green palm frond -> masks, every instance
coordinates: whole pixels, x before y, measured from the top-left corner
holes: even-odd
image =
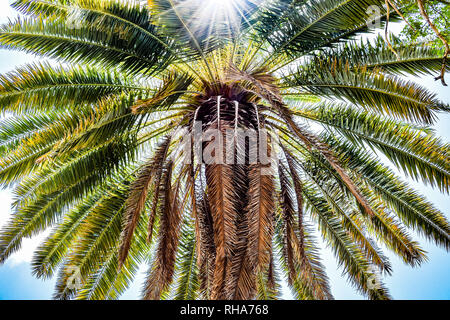
[[[102,102],[96,109],[78,113],[66,113],[59,116],[60,121],[50,125],[44,131],[38,131],[31,136],[24,139],[18,148],[12,150],[8,153],[5,153],[0,161],[0,174],[3,178],[3,183],[12,183],[27,174],[33,173],[37,169],[44,166],[50,161],[65,160],[69,155],[82,158],[87,155],[96,155],[95,151],[103,151],[106,155],[105,149],[112,146],[116,140],[116,146],[136,144],[136,128],[132,128],[142,120],[140,116],[132,115],[130,107],[132,97],[123,97],[119,100],[109,98]],[[114,158],[116,152],[110,148],[111,154]],[[117,136],[115,129],[122,133],[122,136]],[[94,150],[80,150],[88,147]]]
[[[129,178],[130,172],[124,172],[125,177],[116,176],[115,182],[109,190],[109,196],[106,197],[95,206],[89,218],[82,223],[80,236],[74,239],[73,248],[66,258],[58,276],[54,298],[59,299],[66,299],[74,297],[79,293],[78,289],[71,286],[70,278],[73,274],[72,270],[75,269],[79,271],[83,285],[86,285],[88,279],[93,273],[98,271],[107,260],[112,252],[117,256],[117,244],[120,238],[122,217],[127,193],[128,193],[128,184],[123,184],[124,180],[129,182]]]
[[[60,1],[59,0],[55,1],[48,1],[26,0],[16,0],[10,5],[15,9],[23,14],[27,14],[35,16],[39,16],[39,15],[47,17],[51,16],[54,14],[60,13],[62,9],[64,4],[64,0]]]
[[[379,288],[369,286],[370,279],[377,276],[371,269],[369,263],[366,259],[360,249],[355,246],[352,240],[344,230],[339,220],[332,214],[332,210],[329,206],[326,200],[322,198],[318,192],[312,188],[306,187],[304,192],[307,207],[312,217],[317,221],[321,233],[328,242],[333,250],[336,257],[338,259],[339,265],[343,265],[346,274],[357,290],[373,299],[381,300],[390,299],[390,295],[378,278]]]
[[[435,95],[417,84],[403,80],[395,76],[386,75],[377,70],[369,70],[364,66],[352,70],[346,60],[329,61],[315,58],[307,66],[299,68],[297,72],[285,80],[286,87],[302,89],[311,94],[348,101],[359,106],[363,109],[381,113],[391,117],[403,119],[407,121],[432,124],[438,111],[449,111],[449,106],[436,99]]]
[[[150,45],[155,40],[170,50],[170,40],[157,34],[157,27],[151,24],[149,17],[151,13],[146,6],[143,6],[134,1],[120,0],[106,0],[98,1],[76,0],[56,0],[52,1],[44,0],[16,0],[12,5],[12,7],[24,14],[34,16],[42,16],[48,18],[53,18],[70,20],[77,27],[84,24],[87,24],[104,31],[113,31],[120,34],[122,38],[130,38],[134,40],[140,38],[139,41],[143,41]]]
[[[56,124],[63,116],[58,112],[47,112],[49,113],[29,114],[23,115],[7,116],[1,119],[0,120],[0,156],[2,156],[6,153],[16,149],[28,139],[29,139],[38,132],[41,132],[52,125],[57,126]],[[72,123],[75,125],[76,121],[72,119]],[[69,115],[65,117],[70,119]]]
[[[257,287],[258,285],[257,299],[266,301],[269,300],[278,300],[279,298],[279,290],[276,290],[278,289],[269,283],[273,281],[274,280],[270,280],[269,275],[270,274],[265,274],[261,272],[257,274]]]
[[[278,220],[278,226],[276,230],[276,237],[279,248],[283,250],[281,255],[284,259],[280,262],[284,268],[289,271],[289,279],[288,283],[294,296],[298,299],[332,299],[328,279],[324,271],[324,266],[321,264],[319,256],[314,244],[314,238],[312,237],[310,229],[303,217],[301,221],[296,224],[293,218],[296,205],[297,210],[303,210],[303,204],[294,203],[292,195],[293,190],[285,173],[283,173],[284,169],[280,168],[280,185],[281,189],[280,202],[280,206],[283,210],[283,218]],[[290,170],[293,180],[297,174],[297,171]],[[284,227],[279,224],[284,222]]]
[[[353,147],[349,143],[339,146],[336,142],[335,146],[340,154],[340,158],[346,158],[347,166],[358,173],[361,179],[363,179],[384,202],[401,220],[405,225],[416,230],[423,235],[437,244],[448,250],[450,243],[450,224],[443,214],[430,203],[421,195],[412,189],[400,179],[389,169],[366,153]]]
[[[119,299],[144,264],[149,268],[143,290],[143,299],[280,299],[282,281],[286,281],[295,299],[333,299],[331,286],[318,252],[325,243],[332,250],[343,274],[359,293],[370,299],[391,299],[379,273],[390,276],[392,268],[381,247],[389,250],[412,268],[428,260],[411,231],[450,251],[450,225],[445,215],[382,163],[385,158],[405,175],[447,194],[450,190],[450,145],[436,135],[431,126],[440,113],[450,112],[450,107],[421,85],[400,78],[405,75],[430,75],[443,67],[442,49],[427,43],[406,43],[400,38],[355,41],[349,39],[370,33],[371,5],[380,7],[379,27],[398,18],[381,8],[384,0],[253,0],[226,2],[179,0],[131,1],[127,0],[15,0],[12,6],[25,16],[0,26],[0,49],[24,51],[49,60],[20,67],[0,76],[0,188],[13,188],[12,216],[0,232],[0,265],[21,248],[23,240],[52,227],[50,235],[38,246],[32,261],[32,273],[40,279],[56,278],[55,299]],[[223,145],[220,136],[209,137],[211,132],[227,134]]]
[[[384,255],[371,238],[361,228],[348,213],[355,210],[355,207],[350,199],[350,202],[345,195],[345,189],[337,184],[333,184],[334,177],[320,172],[320,170],[309,164],[304,164],[302,167],[307,175],[316,186],[316,187],[323,197],[327,201],[328,205],[335,215],[340,219],[342,227],[346,230],[347,234],[351,237],[355,244],[357,244],[370,262],[379,269],[389,274],[392,272],[392,267],[388,259]]]
[[[55,68],[47,63],[35,63],[18,69],[0,77],[0,104],[2,113],[9,111],[16,114],[35,111],[44,112],[50,110],[70,110],[79,109],[111,95],[130,92],[147,93],[150,89],[130,78],[124,77],[122,73],[116,71],[106,72],[100,69],[90,68]]]
[[[130,247],[129,254],[126,260],[124,261],[120,270],[117,267],[119,263],[118,258],[118,250],[112,250],[106,257],[102,263],[98,263],[98,268],[96,272],[92,273],[84,286],[77,295],[77,299],[82,300],[114,300],[119,298],[131,284],[145,258],[150,254],[150,247],[146,245],[146,220],[144,219],[136,230],[135,237]]]
[[[406,174],[417,180],[421,179],[424,183],[428,183],[432,186],[436,186],[443,192],[449,192],[450,172],[450,162],[447,156],[450,151],[449,146],[438,138],[431,132],[416,126],[389,119],[367,112],[357,110],[349,106],[341,105],[320,104],[301,107],[293,113],[299,116],[316,121],[341,134],[355,144],[363,147],[367,145],[381,152]]]
[[[376,196],[374,192],[366,189],[362,190],[371,203],[377,216],[373,219],[363,215],[365,220],[360,223],[366,226],[370,234],[382,243],[406,263],[414,267],[415,266],[419,265],[427,260],[426,252],[420,247],[419,243],[411,239],[411,236],[406,232],[404,224],[401,223],[398,218],[393,217],[393,215],[385,206],[379,196]]]
[[[0,238],[0,262],[3,263],[11,254],[20,249],[22,241],[25,237],[30,237],[37,234],[57,221],[57,219],[65,213],[65,208],[76,199],[77,196],[84,193],[85,188],[84,183],[89,181],[89,179],[84,179],[73,185],[66,186],[63,190],[39,196],[22,207],[18,209],[11,219],[2,229],[2,235]]]
[[[119,35],[112,30],[103,30],[94,26],[84,25],[80,28],[74,28],[67,25],[67,21],[55,20],[47,20],[28,18],[9,23],[0,27],[0,47],[5,49],[18,50],[51,58],[75,63],[79,62],[99,65],[107,67],[116,67],[126,74],[136,74],[140,73],[148,75],[158,70],[163,70],[172,57],[163,45],[154,39],[152,44],[146,41],[131,42],[125,39],[121,39]]]
[[[314,292],[314,287],[310,286],[311,281],[305,278],[303,272],[305,268],[297,265],[299,275],[289,286],[290,292],[295,299],[302,300],[313,300],[318,298],[317,292]],[[308,260],[315,265],[314,276],[319,281],[323,281],[323,284],[326,285],[325,290],[329,290],[327,282],[328,280],[323,266],[320,262],[320,258],[317,251],[317,245],[309,230],[304,234],[308,236],[305,236],[304,245],[308,248],[307,252]],[[275,249],[277,249],[277,254],[280,266],[286,274],[289,269],[286,263],[286,260],[283,255],[283,236],[282,232],[283,228],[280,219],[275,230]],[[333,298],[329,291],[328,300]]]
[[[381,7],[385,2],[378,0],[316,0],[307,2],[303,1],[298,1],[287,0],[283,1],[276,1],[273,5],[266,8],[266,12],[263,11],[261,22],[256,27],[260,35],[269,42],[274,49],[274,55],[286,54],[292,57],[298,57],[302,55],[352,36],[358,31],[362,31],[367,28],[367,24],[370,19],[370,12],[366,9],[372,5],[375,5],[381,8],[380,14],[384,14],[385,10]]]
[[[103,199],[103,194],[104,190],[101,189],[94,192],[68,212],[61,223],[56,228],[37,249],[33,257],[32,264],[33,273],[40,278],[47,278],[52,276],[57,268],[67,255],[70,245],[81,231],[83,223],[95,208]]]
[[[382,37],[378,36],[373,42],[360,40],[360,42],[349,42],[339,48],[332,50],[327,50],[326,55],[330,61],[337,60],[347,61],[353,67],[366,66],[370,69],[379,69],[387,73],[405,75],[409,74],[417,76],[427,74],[432,74],[441,69],[442,63],[443,50],[429,46],[427,43],[418,43],[406,44],[396,37],[391,36],[390,42],[396,54],[390,49]]]
[[[181,231],[179,256],[177,259],[177,276],[174,300],[194,300],[198,297],[198,293],[200,285],[199,278],[199,272],[197,264],[197,256],[196,252],[197,250],[195,242],[195,231],[192,224],[193,223],[185,222]]]
[[[76,113],[69,112],[61,114],[59,113],[49,115],[45,114],[41,117],[37,116],[31,116],[9,117],[2,119],[2,128],[0,129],[6,133],[11,132],[8,140],[4,140],[5,145],[1,155],[0,166],[0,174],[2,178],[1,184],[7,186],[25,175],[34,172],[39,166],[36,161],[51,150],[54,145],[64,137],[67,133],[75,130],[79,122],[79,118],[84,116],[82,112]],[[41,127],[33,129],[30,125],[30,127],[24,128],[31,122],[35,124],[42,123]],[[7,144],[9,139],[12,144]]]
[[[46,165],[34,175],[26,178],[16,187],[15,192],[16,199],[15,204],[19,205],[42,195],[49,194],[84,180],[84,192],[87,193],[94,187],[103,181],[119,167],[127,163],[132,163],[136,155],[136,142],[118,139],[115,139],[104,144],[79,153],[75,156],[71,157],[66,161],[55,161],[48,165]]]

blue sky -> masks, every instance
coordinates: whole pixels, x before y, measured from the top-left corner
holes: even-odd
[[[419,268],[413,269],[405,265],[395,256],[388,254],[394,269],[393,276],[385,277],[384,280],[395,299],[450,299],[450,255],[443,250],[434,246],[423,238],[417,236],[425,250],[428,251],[429,261]],[[31,239],[24,240],[23,249],[11,257],[0,269],[0,300],[7,299],[50,299],[52,294],[54,280],[42,281],[35,278],[31,275],[30,262],[33,250],[46,235],[45,233]],[[324,262],[330,279],[334,296],[338,299],[362,299],[341,276],[342,271],[338,269],[332,254],[328,249],[324,247],[323,254]],[[412,186],[419,190],[443,212],[450,218],[450,197],[419,183],[411,182]],[[31,62],[34,58],[17,52],[8,52],[0,49],[0,73],[10,71],[16,66]],[[450,103],[450,89],[441,86],[439,82],[435,82],[432,76],[426,76],[419,79],[413,79],[437,94],[441,100]],[[9,190],[0,191],[0,227],[8,220],[10,213],[11,194]],[[446,142],[450,142],[450,115],[442,115],[435,127],[436,131]],[[122,298],[133,299],[139,298],[140,284],[143,280],[145,268],[140,271],[136,282],[126,293]],[[0,0],[0,22],[3,23],[17,14],[7,5],[10,1]],[[284,298],[289,298],[289,294],[285,294]]]

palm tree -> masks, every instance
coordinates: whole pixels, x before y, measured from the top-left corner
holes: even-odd
[[[441,70],[443,50],[420,43],[404,43],[397,38],[355,41],[355,36],[373,31],[366,26],[371,14],[367,7],[373,5],[381,7],[381,28],[385,23],[387,13],[381,0],[275,0],[271,1],[155,0],[146,4],[123,0],[17,0],[12,6],[27,16],[0,27],[0,47],[32,53],[51,60],[21,67],[0,77],[0,185],[14,188],[13,216],[0,234],[0,259],[2,263],[21,247],[22,240],[51,227],[51,233],[38,248],[31,263],[34,276],[44,279],[57,275],[55,299],[116,299],[125,291],[144,262],[150,266],[143,291],[145,299],[276,299],[280,293],[280,281],[286,280],[296,299],[333,299],[327,276],[319,256],[318,233],[334,254],[350,283],[362,294],[371,299],[390,299],[388,289],[382,284],[380,273],[391,274],[392,268],[380,245],[414,268],[427,260],[426,253],[408,232],[413,231],[449,251],[450,247],[450,226],[444,215],[379,159],[384,156],[406,175],[448,194],[450,183],[449,145],[437,138],[430,127],[440,112],[449,112],[449,107],[420,85],[401,79],[402,75],[433,74]],[[256,143],[250,136],[241,143],[218,144],[224,132],[256,133]],[[225,154],[231,161],[207,162],[198,157],[209,150],[214,160]],[[252,162],[251,155],[260,148],[275,156],[264,160],[261,154]],[[197,140],[209,131],[221,133],[210,139]]]

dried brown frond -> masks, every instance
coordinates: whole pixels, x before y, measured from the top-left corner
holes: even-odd
[[[155,177],[155,174],[160,171],[167,154],[171,139],[168,135],[159,145],[151,159],[140,168],[139,172],[130,189],[130,192],[125,205],[124,213],[123,228],[121,236],[121,242],[119,248],[119,270],[121,268],[128,255],[132,238],[141,214],[144,209],[148,193],[149,186],[151,182]],[[159,185],[158,180],[156,185]]]
[[[282,166],[279,166],[279,177],[281,190],[280,191],[280,206],[282,210],[283,232],[283,255],[288,271],[288,282],[291,286],[295,280],[297,276],[297,272],[295,263],[294,250],[293,238],[296,237],[294,230],[294,205],[290,195],[288,186],[289,182]],[[303,248],[298,248],[303,251]]]
[[[228,272],[230,272],[231,262],[234,252],[234,248],[237,242],[237,234],[236,217],[238,216],[237,207],[237,197],[235,196],[233,179],[234,175],[233,165],[223,164],[218,163],[208,164],[205,169],[207,188],[208,201],[210,206],[214,232],[215,253],[214,274],[211,292],[211,299],[225,299],[225,286]],[[227,121],[220,121],[220,128],[224,133],[226,129],[233,128],[231,123]],[[215,122],[209,127],[217,128],[217,122]],[[214,138],[211,142],[206,144],[215,143]]]
[[[310,252],[308,235],[303,217],[303,185],[297,172],[297,166],[290,152],[283,145],[283,150],[289,167],[286,169],[287,175],[281,171],[280,178],[280,183],[282,186],[282,197],[283,201],[282,206],[283,210],[287,212],[283,215],[290,217],[285,223],[285,243],[289,243],[290,249],[293,251],[294,257],[291,262],[299,269],[295,271],[296,276],[295,278],[299,277],[305,285],[307,285],[314,297],[321,300],[328,299],[333,299],[326,275],[325,275],[323,266]],[[296,197],[298,214],[297,228],[298,232],[295,232],[293,214],[289,212],[294,210],[292,206],[292,197],[291,192],[292,186]],[[288,175],[292,178],[292,184],[287,178]]]
[[[188,186],[191,197],[192,208],[195,221],[196,231],[195,229],[196,235],[197,266],[199,270],[200,287],[200,291],[204,299],[209,299],[214,267],[215,255],[214,233],[211,213],[207,199],[207,197],[203,189],[197,191],[196,184],[196,175],[200,173],[201,168],[200,164],[195,171],[193,164],[190,164]]]
[[[287,149],[283,149],[286,157],[290,174],[293,181],[294,189],[297,202],[298,220],[297,220],[300,243],[301,248],[303,248],[304,227],[303,226],[303,208],[304,204],[303,191],[303,184],[300,179],[297,173],[293,159],[291,155]]]
[[[249,202],[248,207],[249,241],[246,258],[249,264],[249,273],[254,275],[265,270],[269,267],[273,233],[274,227],[274,185],[273,176],[265,174],[265,166],[260,164],[250,165],[249,172]]]
[[[235,199],[233,191],[233,171],[231,165],[219,164],[213,164],[206,167],[206,176],[208,188],[208,198],[211,210],[213,220],[214,236],[214,241],[216,249],[216,254],[214,275],[211,298],[214,299],[224,299],[225,282],[227,277],[227,271],[233,255],[233,251],[237,238],[237,230],[235,221],[237,214],[234,204]]]
[[[181,183],[181,178],[173,188],[171,182],[173,163],[169,160],[164,170],[163,180],[164,182],[164,189],[161,198],[160,219],[159,238],[159,242],[154,263],[144,290],[144,299],[149,300],[155,300],[160,299],[161,295],[168,287],[172,280],[174,275],[176,255],[179,240],[180,230],[180,226],[182,215],[182,206],[179,202],[179,190]]]
[[[246,209],[247,201],[247,192],[248,186],[247,167],[243,165],[234,165],[234,182],[237,198],[237,210],[238,214],[236,218],[237,234],[236,244],[234,248],[234,254],[230,266],[225,289],[227,299],[246,299],[248,295],[248,290],[245,284],[249,283],[252,276],[249,272],[248,265],[244,263],[246,258],[248,243],[248,213]]]
[[[255,92],[262,98],[269,102],[278,114],[283,118],[290,129],[306,146],[310,150],[315,149],[321,153],[339,175],[344,183],[356,199],[359,204],[370,216],[374,216],[374,214],[366,199],[362,196],[359,190],[342,167],[330,148],[317,137],[306,129],[301,127],[295,123],[291,112],[283,102],[281,96],[277,90],[271,91],[272,84],[266,83],[252,77],[251,74],[246,72],[235,69],[233,71],[236,79],[239,79],[249,81],[253,84]]]

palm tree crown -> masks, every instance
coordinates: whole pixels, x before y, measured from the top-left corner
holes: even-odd
[[[354,36],[369,32],[370,6],[380,6],[382,27],[388,14],[380,0],[299,0],[247,1],[154,0],[147,3],[124,0],[17,0],[12,6],[27,16],[0,27],[0,47],[35,54],[51,60],[24,66],[0,77],[0,185],[14,188],[14,214],[0,235],[0,263],[21,247],[22,240],[50,227],[52,232],[38,248],[32,262],[33,273],[39,278],[58,277],[54,297],[60,299],[115,299],[127,289],[142,262],[150,265],[142,296],[148,299],[276,299],[280,293],[280,281],[286,279],[296,299],[333,299],[319,253],[314,226],[334,254],[354,288],[370,299],[390,299],[388,289],[382,284],[379,273],[391,274],[392,268],[380,245],[399,256],[407,265],[418,266],[428,258],[407,230],[413,230],[449,251],[450,247],[450,226],[444,215],[379,160],[382,154],[408,176],[448,194],[450,185],[450,148],[429,129],[440,112],[449,112],[449,107],[420,85],[404,80],[399,76],[438,73],[442,66],[443,50],[420,43],[404,43],[398,38],[357,41]],[[73,285],[75,273],[81,279]]]

